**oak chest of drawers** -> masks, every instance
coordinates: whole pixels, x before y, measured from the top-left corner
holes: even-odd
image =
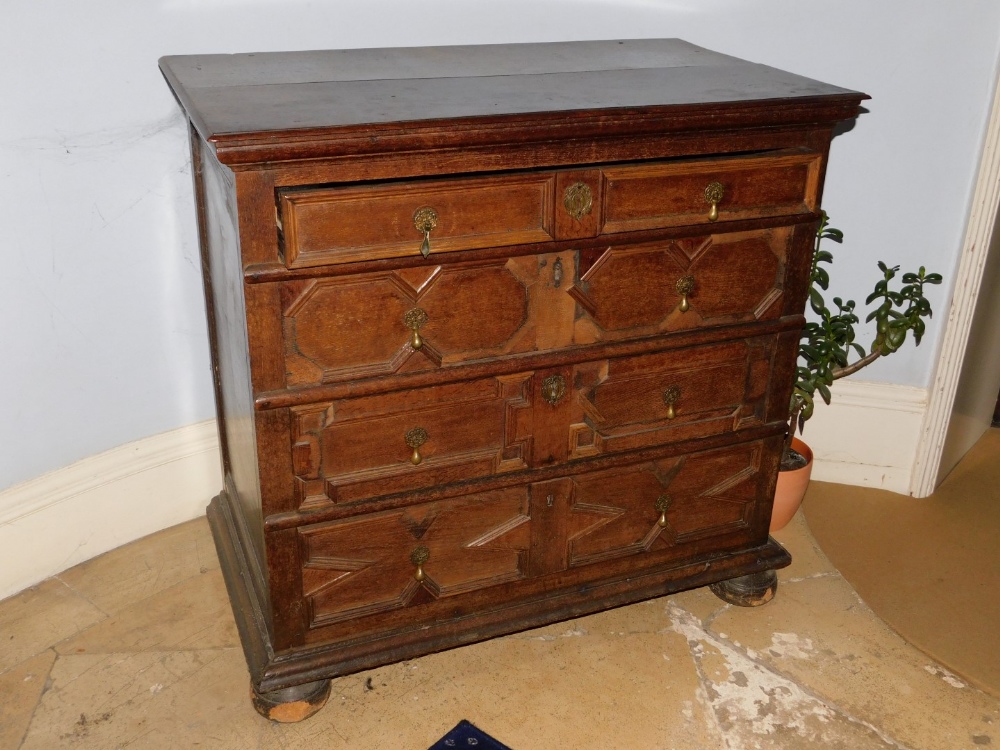
[[[670,592],[773,570],[790,560],[766,532],[794,369],[827,154],[834,125],[857,114],[862,95],[704,50],[677,40],[167,57],[160,66],[189,120],[226,487],[208,508],[260,710],[273,718],[298,718],[323,702],[330,677]]]

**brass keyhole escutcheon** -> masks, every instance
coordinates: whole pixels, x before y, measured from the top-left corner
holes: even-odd
[[[416,229],[423,234],[423,241],[420,248],[420,252],[425,258],[429,256],[431,250],[430,243],[430,232],[436,228],[438,221],[438,214],[432,207],[423,207],[416,210],[413,215],[413,222]]]
[[[410,557],[411,562],[416,566],[414,577],[416,581],[421,582],[425,579],[425,573],[422,566],[429,560],[430,552],[426,546],[421,545],[417,547],[411,552]]]
[[[718,205],[724,196],[724,186],[718,182],[712,182],[705,189],[705,201],[710,204],[710,210],[707,219],[711,222],[717,221],[718,217]]]
[[[679,278],[675,287],[677,292],[681,297],[681,301],[678,308],[682,313],[686,312],[690,309],[689,296],[694,291],[695,285],[695,278],[690,275],[686,275]]]
[[[671,420],[675,418],[675,403],[679,400],[681,393],[680,388],[676,386],[670,386],[663,391],[662,396],[664,403],[668,406],[666,418]]]
[[[428,437],[426,430],[420,427],[416,427],[411,429],[406,433],[404,438],[407,446],[413,450],[409,461],[414,465],[419,465],[423,460],[419,450],[422,445],[427,441]]]
[[[566,387],[565,378],[561,375],[553,375],[544,379],[542,383],[542,396],[545,401],[554,406],[563,398],[566,392]]]
[[[412,330],[412,334],[410,343],[413,350],[420,350],[423,345],[423,341],[419,333],[419,329],[427,323],[429,319],[427,313],[420,308],[413,308],[404,313],[403,319],[406,326]]]
[[[555,288],[560,288],[563,277],[563,266],[560,258],[557,257],[553,265],[553,284]]]
[[[583,216],[587,215],[591,212],[593,205],[593,192],[589,186],[581,182],[577,182],[567,188],[564,193],[564,199],[563,204],[566,211],[575,219],[579,221]]]
[[[654,504],[655,510],[659,512],[660,516],[657,522],[661,528],[665,528],[668,523],[666,515],[667,511],[672,503],[672,499],[668,494],[663,494],[658,497]]]

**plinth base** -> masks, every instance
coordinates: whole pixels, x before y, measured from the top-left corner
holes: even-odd
[[[737,606],[750,607],[761,606],[774,598],[778,584],[776,572],[772,569],[760,572],[725,580],[710,585],[710,590],[723,601]]]
[[[328,700],[331,688],[330,679],[317,681],[264,693],[258,693],[251,684],[251,700],[256,711],[264,717],[276,722],[285,723],[295,723],[310,717],[320,710]]]

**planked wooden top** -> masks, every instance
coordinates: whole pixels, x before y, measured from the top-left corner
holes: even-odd
[[[436,129],[449,120],[448,128],[437,136],[442,143],[463,129],[491,124],[534,123],[539,126],[572,113],[574,117],[654,115],[670,130],[670,121],[710,108],[752,113],[756,106],[773,121],[801,121],[803,115],[816,121],[840,119],[855,115],[863,94],[703,49],[678,39],[651,39],[467,46],[289,52],[224,55],[167,56],[160,60],[160,69],[201,136],[220,149],[237,146],[245,151],[239,162],[260,157],[276,133],[307,138],[345,138],[399,131],[400,124],[419,129]]]

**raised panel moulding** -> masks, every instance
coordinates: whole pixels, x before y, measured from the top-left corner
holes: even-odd
[[[77,564],[146,535],[204,514],[206,505],[222,486],[218,433],[213,419],[145,438],[87,458],[0,492],[0,549],[4,549],[4,565],[0,567],[0,600]]]

